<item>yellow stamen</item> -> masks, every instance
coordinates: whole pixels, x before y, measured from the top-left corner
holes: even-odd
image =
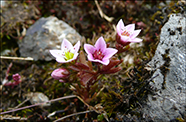
[[[121,35],[126,36],[130,36],[130,33],[128,31],[124,30],[121,34]]]
[[[65,56],[66,60],[69,60],[73,58],[74,55],[75,54],[68,51],[66,53],[65,51]]]

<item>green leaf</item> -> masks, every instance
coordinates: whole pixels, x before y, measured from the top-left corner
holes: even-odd
[[[98,121],[102,121],[104,119],[104,115],[102,114],[97,116]]]
[[[9,35],[6,35],[7,39],[11,40],[9,39],[11,39]]]

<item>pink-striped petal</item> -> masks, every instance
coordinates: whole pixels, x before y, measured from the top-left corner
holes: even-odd
[[[96,50],[100,50],[99,49],[102,51],[104,51],[106,48],[106,44],[103,38],[104,37],[100,37],[96,42],[95,45]]]
[[[121,18],[116,26],[116,30],[119,35],[121,35],[121,34],[125,27],[123,22]]]
[[[117,53],[118,50],[113,48],[107,48],[103,54],[104,54],[104,58],[102,60],[108,59],[112,57],[113,55]]]
[[[142,42],[143,40],[139,38],[135,38],[133,39],[129,42],[134,42],[134,43],[138,42]]]
[[[80,47],[80,41],[78,41],[74,46],[75,53],[77,53]]]
[[[104,65],[108,65],[109,63],[109,59],[101,60],[96,59],[94,60],[89,60],[91,61],[100,63]]]
[[[129,36],[132,38],[130,39],[133,39],[139,34],[141,30],[134,30],[133,34]]]
[[[108,59],[104,59],[103,61],[102,59],[102,64],[107,65],[109,64],[110,60]]]
[[[121,36],[121,41],[125,42],[129,42],[128,41],[130,38],[126,36]]]
[[[87,56],[89,61],[94,61],[94,58],[92,54],[88,54],[88,56]]]
[[[130,24],[126,26],[126,30],[132,33],[133,33],[135,28],[135,24]]]
[[[95,47],[89,44],[84,44],[84,48],[85,52],[89,55],[89,54],[93,54],[95,51]]]
[[[73,46],[67,39],[63,39],[63,41],[61,45],[61,50],[64,50],[65,48],[70,49],[74,48],[73,47]]]

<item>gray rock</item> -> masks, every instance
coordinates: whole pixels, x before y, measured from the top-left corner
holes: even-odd
[[[81,40],[82,38],[79,33],[75,32],[77,31],[71,27],[66,23],[61,20],[59,20],[55,17],[51,16],[51,17],[44,18],[44,17],[41,18],[27,30],[26,36],[24,37],[22,41],[19,41],[19,50],[22,57],[31,57],[35,59],[33,60],[44,60],[49,61],[53,59],[53,58],[49,52],[50,49],[60,49],[61,43],[64,38],[65,38],[71,42],[73,44],[77,43],[76,42]]]
[[[22,95],[27,98],[33,106],[35,104],[44,103],[40,105],[41,107],[50,106],[51,104],[52,103],[47,101],[49,101],[49,99],[46,95],[41,92],[32,92]]]
[[[186,17],[182,15],[180,15],[172,14],[169,19],[167,23],[162,27],[160,37],[160,41],[154,56],[150,62],[148,64],[147,70],[148,69],[154,72],[152,77],[157,76],[155,75],[160,74],[153,80],[155,81],[150,83],[150,84],[155,90],[155,95],[148,95],[148,100],[146,105],[142,108],[144,113],[151,116],[154,120],[158,122],[160,121],[164,121],[166,122],[176,118],[181,117],[183,118],[181,114],[185,114],[186,106]]]

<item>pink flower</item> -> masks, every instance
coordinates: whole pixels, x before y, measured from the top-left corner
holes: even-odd
[[[69,75],[70,74],[68,70],[63,68],[58,68],[60,69],[56,69],[52,72],[51,76],[55,79],[57,80],[66,79]]]
[[[12,86],[12,88],[20,83],[22,81],[20,80],[21,76],[17,73],[13,75],[12,76],[12,77],[14,81],[12,82],[10,81],[4,84],[4,86]]]
[[[122,20],[123,19],[120,19],[116,27],[117,33],[116,37],[116,41],[120,44],[123,44],[121,45],[125,46],[131,43],[131,42],[135,43],[137,42],[141,42],[142,40],[143,39],[137,38],[136,37],[140,32],[142,30],[134,30],[135,28],[135,24],[130,24],[126,26],[124,26],[124,24]]]
[[[18,82],[20,80],[21,76],[17,73],[12,76],[12,77],[14,81]]]
[[[61,50],[50,50],[50,53],[55,57],[57,62],[61,63],[65,63],[70,62],[76,59],[78,55],[78,51],[80,47],[80,41],[79,41],[73,46],[67,39],[63,39],[63,41],[61,45]]]
[[[116,53],[117,53],[118,50],[113,48],[108,48],[107,49],[106,44],[103,38],[103,37],[100,37],[96,42],[94,46],[93,46],[89,44],[85,44],[84,47],[85,50],[88,55],[88,57],[87,55],[89,61],[96,62],[98,62],[102,64],[107,65],[109,64],[109,59]]]

